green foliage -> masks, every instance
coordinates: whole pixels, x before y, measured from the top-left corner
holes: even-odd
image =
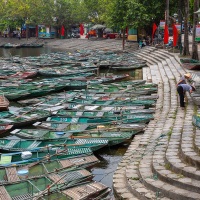
[[[143,28],[152,27],[152,23],[155,22],[158,24],[160,20],[163,20],[165,15],[166,1],[154,0],[148,1],[150,0],[0,0],[0,24],[4,24],[6,26],[20,26],[24,23],[29,24],[40,24],[53,25],[59,27],[63,25],[67,28],[77,24],[84,23],[98,23],[105,24],[109,27],[121,29],[125,29],[127,26],[133,28]],[[170,14],[172,16],[174,12],[178,13],[178,5],[177,0],[169,0]],[[190,0],[190,7],[192,8],[194,0]]]

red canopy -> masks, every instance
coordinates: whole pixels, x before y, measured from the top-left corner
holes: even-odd
[[[80,35],[83,35],[84,33],[84,28],[83,24],[80,24],[80,29],[79,27],[80,31]]]

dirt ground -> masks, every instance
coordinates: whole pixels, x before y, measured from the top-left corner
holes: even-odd
[[[112,39],[91,39],[89,40],[84,38],[58,39],[47,39],[27,38],[29,39],[23,38],[20,39],[16,38],[8,38],[0,37],[0,45],[6,44],[7,43],[16,44],[33,43],[44,44],[44,46],[46,46],[62,50],[64,49],[72,50],[85,49],[112,50],[122,50],[122,40]],[[130,42],[126,42],[125,45],[125,50],[129,51],[133,51],[139,48],[137,43]]]

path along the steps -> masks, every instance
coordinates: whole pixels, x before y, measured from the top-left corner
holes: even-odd
[[[143,135],[136,135],[127,151],[119,164],[117,169],[113,177],[113,185],[117,198],[130,200],[139,199],[145,200],[150,199],[172,199],[181,200],[200,199],[200,166],[199,145],[200,131],[195,128],[192,123],[192,116],[196,109],[197,109],[190,95],[187,94],[188,103],[184,111],[179,106],[179,102],[176,90],[176,84],[180,78],[186,71],[180,66],[178,55],[171,54],[164,50],[148,47],[137,52],[138,57],[145,59],[149,67],[143,68],[144,80],[158,84],[158,98],[156,106],[155,119],[149,123]]]

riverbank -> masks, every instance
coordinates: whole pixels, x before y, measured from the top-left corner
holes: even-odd
[[[44,44],[44,46],[57,49],[60,50],[66,50],[70,51],[87,49],[92,50],[118,50],[122,50],[122,40],[108,39],[91,39],[89,40],[84,38],[80,38],[60,39],[47,39],[27,38],[29,39],[23,38],[20,39],[16,38],[7,38],[1,37],[0,40],[0,45],[7,44],[5,43],[18,44],[24,44],[31,43]],[[125,50],[130,51],[135,51],[138,47],[137,43],[127,42],[125,44]]]

